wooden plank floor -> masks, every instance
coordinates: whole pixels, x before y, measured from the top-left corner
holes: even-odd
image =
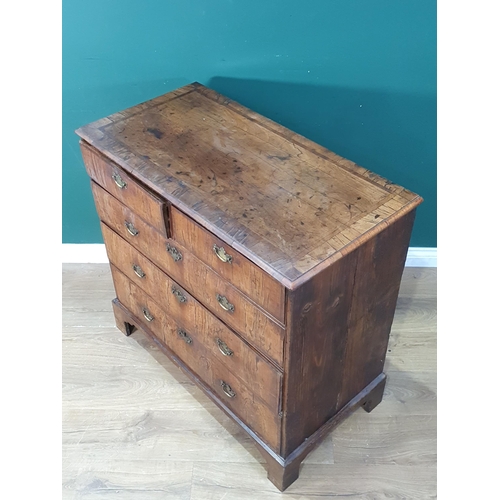
[[[386,363],[388,381],[383,401],[370,415],[359,409],[328,436],[322,444],[303,461],[299,479],[284,493],[280,493],[267,479],[262,459],[248,438],[177,368],[163,356],[149,339],[139,331],[127,338],[115,328],[111,305],[114,293],[108,264],[64,264],[63,273],[63,499],[151,500],[162,499],[196,500],[305,499],[428,499],[436,497],[436,269],[406,268],[404,275]]]

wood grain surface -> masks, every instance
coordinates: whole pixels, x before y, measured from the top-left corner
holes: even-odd
[[[63,499],[163,499],[224,500],[289,498],[293,500],[351,498],[356,500],[407,499],[436,499],[436,269],[405,268],[389,343],[385,371],[388,377],[383,402],[369,414],[358,410],[330,434],[302,463],[299,479],[282,494],[268,481],[262,458],[250,438],[161,353],[156,345],[139,331],[127,338],[116,328],[110,300],[114,293],[109,265],[63,265]]]
[[[128,206],[143,219],[156,229],[167,236],[169,235],[168,208],[165,202],[152,192],[140,185],[137,181],[92,148],[82,142],[81,145],[81,150],[84,163],[90,178],[102,186],[117,199]]]
[[[289,295],[287,324],[293,333],[288,342],[285,368],[283,442],[282,456],[287,457],[322,425],[331,418],[378,376],[382,373],[385,360],[386,351],[414,216],[411,212],[319,274]]]
[[[212,323],[196,314],[198,321],[189,328],[175,319],[175,314],[170,314],[156,301],[152,299],[114,266],[112,266],[113,279],[118,289],[118,298],[125,307],[141,321],[141,325],[134,325],[140,328],[142,324],[151,330],[153,334],[175,352],[191,370],[200,375],[199,370],[217,361],[222,364],[232,380],[235,376],[252,389],[250,393],[252,405],[267,404],[277,415],[279,406],[281,375],[228,329],[223,329],[216,323]],[[234,350],[231,357],[223,356],[214,341],[214,337],[223,337]],[[151,322],[146,322],[142,316],[142,309],[145,305],[154,318]],[[179,327],[191,338],[191,343],[186,343],[184,339],[176,333]],[[186,361],[188,354],[191,362]],[[198,359],[199,366],[195,364]]]
[[[247,337],[280,365],[283,359],[283,345],[284,329],[229,282],[223,279],[176,241],[165,238],[125,206],[96,184],[91,183],[98,214],[103,221],[125,240],[154,262],[160,268],[182,284],[201,302],[215,314],[225,317],[225,321],[242,335]],[[235,307],[234,314],[226,315],[217,300],[217,294],[225,295]],[[245,275],[250,278],[249,284],[255,284],[253,297],[259,295],[258,291],[269,282],[250,273]],[[264,301],[265,304],[279,303],[284,312],[284,291],[279,284],[278,290],[268,287],[275,291],[272,300]],[[175,261],[167,249],[167,245],[182,256],[181,260]],[[131,235],[123,222],[132,223],[137,232],[135,236]],[[106,242],[106,228],[101,226]],[[267,276],[264,277],[269,280],[276,282]]]
[[[193,83],[177,90],[102,119],[77,130],[77,134],[95,149],[104,153],[119,165],[181,209],[191,217],[291,289],[357,246],[385,228],[392,220],[413,209],[423,201],[420,197],[337,155],[211,90],[198,83]]]
[[[172,236],[174,240],[190,250],[196,256],[228,281],[238,287],[241,291],[271,314],[283,324],[285,311],[285,290],[282,285],[250,261],[233,249],[228,249],[226,245],[210,232],[201,227],[188,217],[173,206],[171,212]],[[223,252],[224,257],[232,259],[230,263],[221,260],[214,251],[214,244],[219,252]]]

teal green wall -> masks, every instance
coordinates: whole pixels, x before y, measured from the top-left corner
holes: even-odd
[[[254,0],[250,1],[226,0],[142,0],[65,0],[63,4],[63,243],[102,243],[98,221],[74,130],[82,125],[197,80],[369,169],[420,194],[426,201],[419,207],[411,246],[436,246],[436,0]]]

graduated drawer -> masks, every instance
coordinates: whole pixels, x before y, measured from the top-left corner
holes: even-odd
[[[197,331],[199,340],[210,352],[230,369],[238,378],[254,380],[253,388],[256,395],[272,408],[277,407],[280,395],[281,375],[256,352],[181,287],[144,256],[103,224],[101,224],[110,262],[146,293],[157,301],[163,309],[167,310],[174,320],[190,331]]]
[[[189,291],[210,310],[239,333],[266,356],[282,367],[283,361],[284,329],[229,283],[175,241],[167,239],[154,230],[139,217],[93,182],[92,187],[98,213],[101,219],[118,234],[146,256]],[[112,248],[104,226],[103,233],[109,252],[113,252],[116,260],[122,250]],[[131,234],[129,230],[131,224],[134,229]]]
[[[285,292],[284,287],[277,281],[260,268],[227,244],[222,241],[176,208],[172,207],[170,212],[172,231],[172,238],[177,241],[231,283],[236,286],[253,301],[267,311],[279,321],[284,324],[284,314]]]
[[[115,267],[111,265],[112,273],[118,300],[140,321],[139,328],[143,325],[176,354],[189,369],[196,374],[218,395],[220,399],[269,444],[274,451],[279,452],[279,399],[273,399],[272,405],[262,402],[258,396],[256,388],[264,384],[262,379],[266,376],[264,362],[259,360],[251,361],[252,368],[248,370],[240,370],[241,366],[250,364],[246,352],[238,346],[233,338],[229,341],[234,349],[234,359],[239,364],[238,375],[232,372],[227,363],[228,358],[210,347],[206,338],[217,338],[222,332],[206,324],[200,324],[198,328],[187,327],[174,319],[157,300],[153,300],[147,293],[137,286]],[[281,378],[276,372],[273,378],[275,383],[281,383]]]
[[[84,143],[80,143],[85,166],[90,177],[112,195],[130,208],[157,230],[163,234],[167,235],[168,219],[166,202],[143,186],[120,168],[107,160]]]

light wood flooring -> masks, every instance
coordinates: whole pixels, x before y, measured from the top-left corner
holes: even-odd
[[[348,498],[352,500],[407,499],[436,499],[436,269],[406,268],[391,336],[386,365],[388,381],[382,403],[369,415],[360,409],[335,429],[303,463],[299,479],[282,494],[268,481],[262,459],[250,440],[176,367],[162,355],[151,341],[139,331],[127,338],[115,327],[111,304],[114,293],[108,264],[64,264],[63,269],[63,386],[62,390],[63,410],[63,499],[150,500],[170,499],[201,500],[330,499]]]

